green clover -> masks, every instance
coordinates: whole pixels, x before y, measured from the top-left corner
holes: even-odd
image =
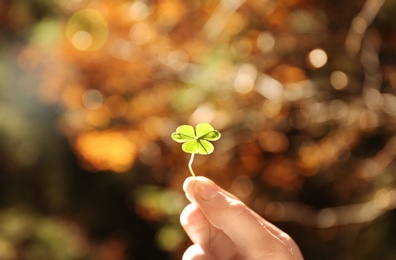
[[[183,143],[182,150],[187,153],[191,153],[191,158],[189,164],[189,168],[191,173],[195,178],[195,175],[191,167],[195,154],[204,154],[202,155],[210,154],[214,151],[214,147],[211,141],[215,141],[219,139],[221,135],[219,131],[214,129],[209,123],[199,123],[196,127],[195,131],[191,125],[185,125],[179,126],[176,130],[171,136],[173,140],[179,143]]]

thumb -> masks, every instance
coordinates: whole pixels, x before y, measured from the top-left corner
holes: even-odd
[[[286,259],[291,257],[290,253],[283,243],[264,226],[251,211],[248,207],[239,200],[229,195],[213,182],[205,177],[197,177],[193,189],[193,199],[210,223],[222,231],[231,239],[242,256],[247,259],[260,259],[264,258],[273,259]]]

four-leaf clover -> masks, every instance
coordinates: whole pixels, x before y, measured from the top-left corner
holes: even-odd
[[[193,127],[189,125],[185,125],[179,126],[176,130],[172,135],[172,139],[179,143],[183,143],[182,150],[187,153],[209,154],[214,151],[214,146],[209,142],[218,140],[221,136],[220,131],[216,130],[208,123],[201,123],[196,126],[196,132]]]
[[[190,125],[185,125],[179,126],[176,130],[171,136],[173,140],[179,143],[183,143],[182,148],[183,151],[191,154],[191,158],[188,166],[192,175],[195,176],[195,175],[192,169],[192,164],[195,154],[204,154],[202,155],[210,154],[214,151],[214,147],[211,141],[215,141],[219,139],[221,135],[219,131],[214,129],[209,123],[199,123],[195,129]]]

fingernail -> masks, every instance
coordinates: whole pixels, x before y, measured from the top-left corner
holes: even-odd
[[[211,200],[218,195],[218,190],[210,183],[206,181],[200,180],[196,182],[195,189],[195,193],[202,199],[207,201]]]

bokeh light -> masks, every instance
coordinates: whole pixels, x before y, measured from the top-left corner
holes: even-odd
[[[176,250],[184,239],[184,235],[183,231],[179,228],[175,227],[170,227],[164,226],[166,227],[161,228],[157,235],[157,242],[160,248],[161,248],[166,251],[170,251],[171,252]]]
[[[109,32],[108,25],[106,19],[97,11],[93,9],[84,9],[77,12],[70,17],[66,26],[66,34],[71,43],[77,50],[84,51],[92,51],[96,50],[100,48],[104,45],[107,40]]]
[[[315,49],[310,52],[309,53],[307,59],[308,57],[309,64],[315,68],[319,68],[324,66],[327,62],[328,58],[326,53],[324,50],[320,49]]]
[[[100,91],[93,89],[91,89],[84,92],[82,98],[82,102],[83,104],[86,108],[91,110],[99,108],[102,104],[103,100],[103,97]]]
[[[123,172],[131,167],[135,159],[137,147],[126,134],[111,131],[109,132],[91,132],[80,135],[76,141],[76,147],[85,161],[89,163],[95,168],[99,170],[112,170],[116,172]]]
[[[330,74],[330,81],[333,87],[338,90],[341,90],[347,87],[348,83],[348,77],[344,72],[340,71],[335,71]]]
[[[187,202],[181,187],[188,174],[188,158],[169,137],[178,125],[209,122],[223,133],[212,156],[196,156],[194,167],[197,174],[206,176],[237,196],[248,206],[289,233],[300,246],[307,259],[395,259],[396,252],[389,242],[395,240],[394,229],[395,197],[396,119],[395,2],[391,0],[323,1],[291,0],[269,1],[240,0],[224,1],[139,0],[133,1],[97,0],[25,1],[11,0],[0,3],[0,79],[0,215],[0,259],[15,259],[29,255],[39,259],[181,259],[184,251],[191,243],[179,224],[179,216]]]

